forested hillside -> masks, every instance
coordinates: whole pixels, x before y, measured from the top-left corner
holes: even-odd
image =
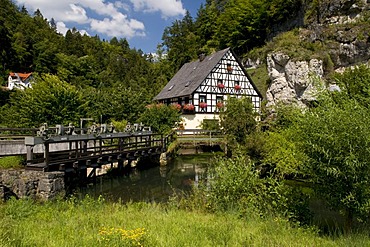
[[[31,90],[10,92],[1,90],[0,105],[9,104],[1,108],[1,119],[2,125],[11,126],[37,126],[44,121],[53,124],[57,121],[78,122],[79,117],[92,117],[106,121],[110,119],[120,120],[135,121],[147,105],[172,75],[175,70],[166,65],[166,61],[154,63],[151,57],[144,54],[139,50],[131,49],[126,39],[113,38],[109,41],[101,40],[98,36],[92,37],[80,34],[76,29],[70,30],[63,36],[57,32],[54,21],[45,19],[40,11],[31,14],[24,8],[19,9],[9,0],[0,0],[0,79],[1,85],[6,87],[8,72],[33,72],[36,76],[37,86]]]

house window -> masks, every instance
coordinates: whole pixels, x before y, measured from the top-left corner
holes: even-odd
[[[223,84],[223,80],[222,79],[218,79],[217,82],[217,87],[220,89],[222,89],[226,86]]]
[[[202,103],[202,102],[205,103],[206,101],[206,96],[204,95],[200,95],[199,98],[199,102]]]
[[[224,107],[223,96],[216,96],[216,110],[219,110]]]
[[[205,102],[207,102],[206,97],[205,95],[200,95],[199,98],[199,108],[201,112],[206,112],[207,107],[207,103]]]
[[[231,63],[227,63],[227,69],[228,73],[231,73],[233,70],[232,65],[231,67]]]
[[[223,96],[216,96],[216,103],[223,102]]]

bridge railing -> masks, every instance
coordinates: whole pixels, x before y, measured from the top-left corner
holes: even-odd
[[[180,143],[183,142],[194,143],[192,144],[206,143],[210,145],[214,144],[216,142],[220,142],[221,139],[222,141],[223,136],[221,131],[217,130],[213,130],[193,129],[186,129],[184,130],[176,130],[177,138]]]
[[[150,132],[142,132],[138,133],[113,133],[97,135],[92,134],[63,136],[57,136],[47,139],[40,137],[26,137],[25,142],[27,149],[27,167],[34,167],[46,170],[61,170],[61,166],[71,166],[71,164],[78,166],[79,163],[91,163],[100,164],[103,162],[111,162],[119,160],[135,158],[139,156],[162,152],[170,142],[172,137],[168,136],[164,137],[161,135]],[[42,157],[33,153],[34,146],[42,144],[44,151]],[[59,150],[55,150],[55,145],[59,145]],[[49,169],[49,165],[55,168]]]

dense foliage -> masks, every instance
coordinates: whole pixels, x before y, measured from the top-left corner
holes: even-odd
[[[58,79],[56,76],[46,76],[37,80],[39,81],[32,88],[28,88],[24,90],[17,90],[10,99],[10,107],[3,107],[4,121],[8,126],[21,127],[28,127],[39,126],[43,123],[58,123],[68,125],[69,121],[75,124],[79,123],[79,117],[85,115],[86,106],[84,107],[87,103],[83,98],[82,93],[76,87]]]
[[[230,97],[226,103],[226,110],[222,110],[220,113],[220,123],[224,133],[228,140],[231,145],[240,144],[245,144],[246,139],[247,135],[251,133],[255,130],[256,124],[256,113],[254,112],[252,103],[250,98],[245,97],[238,99],[239,98]]]
[[[205,4],[201,6],[195,20],[188,14],[181,20],[175,21],[171,26],[166,28],[163,35],[163,41],[161,48],[168,52],[168,59],[176,68],[196,57],[200,53],[207,53],[228,47],[232,47],[240,56],[254,48],[263,45],[271,31],[276,27],[295,15],[302,7],[305,1],[299,0],[275,0],[271,1],[265,0],[232,0],[228,1],[218,0],[207,0]]]
[[[351,228],[353,221],[367,222],[370,211],[370,199],[369,180],[370,169],[367,158],[370,154],[368,146],[370,142],[369,113],[367,94],[369,85],[370,68],[362,67],[354,69],[349,69],[341,75],[337,76],[338,82],[342,87],[342,91],[322,94],[319,98],[317,105],[303,112],[293,108],[285,108],[278,110],[278,116],[277,121],[278,125],[274,124],[266,137],[263,157],[263,161],[273,167],[281,174],[302,178],[311,183],[316,197],[322,199],[331,209],[340,211],[346,218],[346,227]]]
[[[143,124],[147,126],[151,126],[152,131],[159,133],[163,133],[162,134],[170,132],[175,125],[181,121],[180,115],[181,114],[178,108],[174,105],[169,105],[169,106],[162,104],[149,104],[146,108],[140,119]]]
[[[0,106],[1,111],[0,124],[4,126],[31,127],[38,127],[40,123],[46,122],[50,125],[59,123],[74,122],[83,117],[93,117],[96,122],[114,120],[136,122],[148,104],[175,72],[165,60],[153,61],[153,57],[144,54],[139,50],[130,49],[127,40],[114,38],[109,41],[102,40],[97,36],[92,37],[83,35],[75,29],[68,30],[65,36],[57,33],[54,20],[46,20],[38,10],[30,15],[24,7],[20,9],[10,0],[0,0],[0,36],[1,41],[0,54],[0,77],[2,81],[0,85],[5,85],[9,72],[32,72],[36,75],[34,88],[23,92],[12,92],[0,90]]]
[[[247,111],[250,107],[247,99],[232,99],[227,102],[226,110],[220,114],[222,128],[227,136],[228,143],[232,142],[240,145],[228,145],[232,149],[233,155],[231,159],[220,160],[215,164],[214,175],[215,180],[208,189],[209,197],[213,205],[219,208],[237,210],[241,213],[247,208],[253,208],[262,214],[267,209],[270,215],[276,213],[298,222],[307,224],[312,221],[311,216],[312,210],[309,206],[308,199],[321,203],[322,207],[342,215],[345,220],[345,226],[348,231],[355,224],[365,226],[369,223],[368,218],[370,211],[370,168],[367,159],[370,155],[368,146],[370,142],[370,124],[368,98],[370,69],[364,65],[353,69],[349,69],[335,77],[342,91],[322,92],[318,95],[316,104],[304,110],[291,106],[282,105],[277,107],[275,117],[268,119],[263,123],[265,131],[259,131],[254,122],[252,111]],[[288,183],[302,183],[302,189],[296,186],[284,186]],[[333,220],[338,223],[338,219]]]

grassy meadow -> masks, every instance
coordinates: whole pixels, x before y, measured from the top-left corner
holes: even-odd
[[[127,204],[108,202],[101,198],[99,199],[86,198],[82,200],[72,199],[41,203],[28,200],[11,200],[0,205],[0,246],[132,246],[262,246],[370,246],[370,236],[361,234],[321,236],[313,229],[295,227],[285,220],[280,218],[260,218],[251,213],[250,216],[241,218],[232,213],[208,213],[192,209],[184,210],[174,203],[165,204],[131,203]]]

